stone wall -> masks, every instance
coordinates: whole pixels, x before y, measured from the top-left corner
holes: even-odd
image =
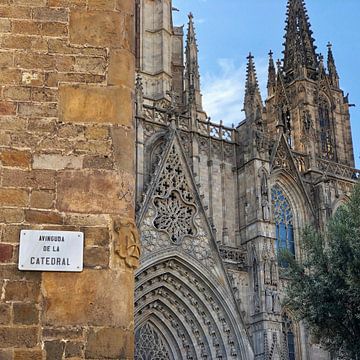
[[[133,353],[133,271],[138,259],[137,233],[133,224],[134,212],[134,153],[133,106],[134,60],[133,0],[1,0],[0,5],[0,280],[0,360],[77,359],[132,359]],[[17,268],[20,229],[51,229],[83,231],[85,235],[84,268],[83,273],[19,272]]]

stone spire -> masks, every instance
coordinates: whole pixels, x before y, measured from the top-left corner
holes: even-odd
[[[309,76],[316,71],[317,65],[316,47],[314,44],[314,39],[312,36],[311,26],[305,5],[304,0],[288,0],[286,25],[285,29],[286,33],[284,37],[285,39],[284,60],[283,69],[288,79],[292,80],[292,79],[304,76]]]
[[[268,88],[268,96],[272,96],[274,93],[276,86],[276,72],[273,57],[273,53],[270,49],[269,56],[268,76],[267,90]]]
[[[330,42],[327,44],[328,50],[327,65],[329,73],[330,80],[332,85],[336,87],[339,87],[339,78],[332,50],[332,45]]]
[[[256,72],[255,65],[253,60],[254,58],[250,52],[248,58],[247,71],[245,91],[244,108],[247,119],[251,117],[256,113],[262,110],[262,101],[258,83]]]
[[[202,111],[202,98],[200,90],[200,77],[198,59],[198,48],[197,44],[194,24],[192,12],[188,16],[189,20],[188,27],[186,49],[185,51],[186,55],[185,82],[185,86],[187,102],[188,105],[195,105],[198,111]]]

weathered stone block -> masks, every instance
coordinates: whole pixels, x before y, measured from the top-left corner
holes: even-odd
[[[0,70],[0,81],[2,85],[13,85],[20,84],[21,80],[21,74],[20,70],[16,69],[11,69],[3,68],[1,69]],[[3,38],[3,43],[5,42]]]
[[[55,66],[55,57],[51,55],[41,54],[31,54],[26,53],[22,54],[19,54],[15,56],[15,60],[14,61],[16,66],[21,68],[24,69],[31,69],[50,70],[54,68]]]
[[[114,164],[112,160],[107,156],[85,156],[83,165],[84,169],[101,169],[110,170],[114,169]]]
[[[109,138],[109,131],[108,127],[104,126],[100,127],[101,126],[87,126],[85,130],[85,137],[89,140],[108,140]]]
[[[119,10],[123,12],[126,12],[130,14],[134,14],[134,6],[135,2],[132,0],[116,0],[116,6],[117,10]]]
[[[107,249],[99,247],[91,247],[89,248],[85,248],[84,253],[84,267],[96,267],[107,268],[109,265],[109,249]]]
[[[0,359],[3,360],[13,360],[13,355],[12,350],[8,350],[0,349]]]
[[[0,101],[0,115],[15,115],[16,113],[16,103],[5,101]]]
[[[88,11],[86,12],[78,10],[74,10],[70,12],[70,25],[69,27],[70,43],[82,45],[89,45],[103,47],[121,47],[123,17],[119,13],[112,11],[104,12],[106,11]]]
[[[88,0],[88,8],[91,10],[107,10],[111,11],[115,9],[116,0]]]
[[[39,284],[34,282],[24,281],[10,281],[6,284],[5,291],[5,301],[30,301],[32,302],[37,300],[39,296],[40,291]]]
[[[5,326],[0,328],[0,343],[4,348],[8,348],[12,347],[17,348],[25,348],[23,347],[31,348],[36,346],[38,342],[38,327],[29,327]]]
[[[14,360],[42,360],[43,358],[43,354],[41,350],[22,350],[15,349],[14,354]]]
[[[57,115],[57,104],[55,103],[23,103],[19,103],[18,106],[18,114],[23,116],[34,117],[56,117]]]
[[[129,331],[125,331],[121,329],[111,328],[106,328],[96,329],[96,328],[90,330],[87,341],[86,354],[86,358],[95,359],[105,358],[108,359],[129,359],[132,357],[133,341],[133,336]]]
[[[84,346],[82,342],[76,342],[70,341],[66,343],[65,353],[65,357],[67,358],[78,357],[83,358],[83,350]]]
[[[0,243],[0,262],[11,262],[13,255],[13,246],[9,244],[4,244]]]
[[[31,89],[18,86],[11,86],[13,87],[9,87],[5,88],[3,94],[4,94],[4,98],[14,100],[20,100],[26,101],[31,99]],[[0,65],[1,67],[1,62]]]
[[[11,308],[9,304],[0,304],[0,325],[6,325],[10,323],[11,319]],[[1,357],[0,355],[0,359],[2,359]]]
[[[105,58],[99,57],[77,57],[75,62],[74,69],[77,72],[82,72],[90,74],[104,74],[107,66],[107,62],[106,62]]]
[[[68,26],[69,25],[60,23],[52,22],[46,22],[42,23],[41,31],[41,35],[46,36],[63,37],[67,37],[68,33]]]
[[[55,212],[49,211],[29,210],[25,210],[25,220],[30,223],[41,224],[63,224],[63,218],[62,214]]]
[[[54,204],[55,194],[54,192],[37,190],[35,190],[31,192],[30,205],[33,208],[48,209],[52,208]]]
[[[57,9],[50,8],[46,7],[42,7],[38,8],[34,8],[32,13],[33,15],[33,19],[44,21],[63,22],[67,22],[68,20],[68,10],[63,8]]]
[[[128,328],[129,324],[132,320],[133,302],[133,276],[131,272],[125,272],[106,270],[85,270],[81,273],[76,274],[60,273],[43,273],[43,287],[45,296],[44,301],[45,306],[44,313],[44,324],[50,326],[85,325],[108,326]]]
[[[31,8],[29,7],[22,7],[10,5],[8,6],[1,6],[0,11],[0,17],[3,18],[14,18],[19,19],[26,18],[30,19],[31,17]]]
[[[6,225],[3,230],[1,240],[2,242],[11,243],[17,243],[19,242],[20,230],[25,228],[20,226],[14,225]]]
[[[65,347],[65,342],[63,341],[57,340],[53,340],[51,341],[45,341],[44,345],[45,345],[46,356],[46,360],[61,360],[63,357],[63,355]]]
[[[0,203],[4,206],[16,206],[23,207],[28,205],[29,199],[29,195],[27,190],[16,189],[6,188],[0,188]]]
[[[38,189],[47,189],[51,190],[55,188],[55,172],[48,170],[41,170],[25,171],[4,169],[3,174],[3,186],[8,187],[30,187]]]
[[[30,325],[36,324],[39,323],[39,312],[34,303],[14,303],[13,306],[13,320],[15,324]]]
[[[60,170],[65,169],[81,169],[83,160],[82,157],[78,156],[69,155],[67,156],[59,154],[37,154],[33,156],[33,168],[36,169]]]
[[[113,127],[111,130],[111,134],[113,142],[113,147],[115,162],[115,168],[126,171],[130,173],[134,173],[134,158],[131,156],[126,155],[135,153],[135,140],[134,131],[126,129],[117,127]]]
[[[19,223],[23,222],[24,218],[24,210],[23,210],[19,208],[0,208],[0,222],[7,223]]]
[[[48,338],[55,339],[53,338],[66,339],[76,339],[83,338],[83,333],[84,329],[81,327],[61,327],[57,326],[59,327],[43,327],[43,331],[42,332],[43,338]]]
[[[109,244],[109,229],[107,228],[95,227],[87,227],[85,228],[81,228],[80,230],[84,232],[85,244],[85,246],[108,246]]]
[[[58,178],[58,187],[57,208],[61,211],[67,212],[92,213],[112,213],[117,214],[126,211],[129,207],[133,208],[132,201],[132,196],[134,183],[132,178],[128,178],[125,174],[120,175],[116,172],[95,171],[90,170],[81,172],[75,171],[64,171],[59,173]]]
[[[108,81],[109,85],[123,85],[132,88],[134,84],[135,80],[135,66],[134,55],[126,49],[112,49],[110,53],[109,65],[108,76]]]
[[[125,125],[130,125],[132,122],[132,115],[131,90],[119,87],[104,87],[64,85],[60,87],[59,102],[59,116],[60,120],[65,122],[94,123],[109,123]]]

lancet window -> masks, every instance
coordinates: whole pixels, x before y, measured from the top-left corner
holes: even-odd
[[[319,117],[320,139],[321,153],[323,158],[331,160],[334,160],[334,148],[332,132],[331,125],[331,113],[329,104],[327,100],[321,97],[319,104]]]
[[[288,200],[284,194],[282,189],[276,184],[272,189],[271,193],[272,199],[274,218],[276,229],[276,237],[275,246],[277,251],[280,249],[286,249],[289,251],[295,256],[294,230],[293,225],[293,213],[290,205]],[[281,261],[280,266],[286,267],[287,264]]]
[[[292,320],[288,317],[286,313],[284,313],[282,319],[282,328],[285,345],[287,349],[288,357],[289,360],[296,360],[295,339],[295,335],[294,333]]]

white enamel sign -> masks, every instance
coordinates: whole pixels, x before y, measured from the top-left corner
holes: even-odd
[[[19,262],[18,267],[19,270],[46,271],[73,272],[81,272],[83,269],[83,249],[84,237],[82,232],[62,231],[25,230],[21,230],[20,237]]]

